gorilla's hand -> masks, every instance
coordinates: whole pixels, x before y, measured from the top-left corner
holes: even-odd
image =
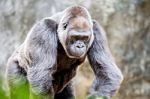
[[[95,96],[88,96],[87,99],[111,99],[109,97],[105,97]]]
[[[41,70],[40,68],[40,70],[36,68],[30,68],[28,71],[27,75],[28,79],[28,80],[30,83],[31,89],[34,94],[45,94],[49,92],[49,93],[53,93],[52,82],[52,76],[50,75],[49,74],[50,71],[48,70]]]

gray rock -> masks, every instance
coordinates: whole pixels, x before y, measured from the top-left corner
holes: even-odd
[[[0,61],[0,73],[3,74],[5,70],[6,64],[8,58],[17,47],[22,43],[26,36],[29,30],[35,22],[46,16],[50,16],[55,13],[64,9],[69,6],[77,4],[82,5],[88,8],[94,19],[98,20],[101,25],[103,26],[107,33],[109,40],[109,44],[112,52],[119,67],[122,71],[125,77],[125,79],[119,92],[114,99],[149,99],[150,95],[150,0],[93,0],[85,0],[87,1],[81,0],[72,1],[64,0],[1,0],[0,3]],[[92,79],[87,79],[90,80]]]

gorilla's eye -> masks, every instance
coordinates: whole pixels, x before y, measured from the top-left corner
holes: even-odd
[[[63,29],[66,30],[68,24],[67,23],[63,23]]]

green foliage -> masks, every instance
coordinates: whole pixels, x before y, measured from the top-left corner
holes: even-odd
[[[0,77],[0,99],[8,99],[8,96],[7,96],[5,91],[3,90],[1,84],[2,86],[2,82]]]
[[[0,99],[8,99],[8,98],[3,90],[0,88]]]
[[[22,84],[18,86],[11,86],[11,91],[10,89],[11,94],[10,92],[11,99],[29,99],[30,91],[29,90],[29,86],[26,82],[25,84]]]

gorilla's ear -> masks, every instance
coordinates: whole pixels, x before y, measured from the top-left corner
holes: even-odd
[[[92,45],[88,52],[88,58],[91,66],[94,72],[95,76],[95,80],[94,80],[91,92],[91,95],[100,96],[105,96],[109,97],[113,95],[119,87],[121,82],[123,78],[122,74],[116,64],[112,57],[112,56],[107,43],[106,33],[105,32],[99,24],[95,21],[93,21],[93,29],[94,37],[95,37]]]
[[[57,34],[57,23],[54,21],[50,19],[44,19],[35,24],[27,36],[27,39],[25,41],[25,52],[31,62],[30,66],[32,67],[45,68],[51,68],[51,66],[55,64],[57,57],[56,59],[57,55],[57,39],[58,41]]]

